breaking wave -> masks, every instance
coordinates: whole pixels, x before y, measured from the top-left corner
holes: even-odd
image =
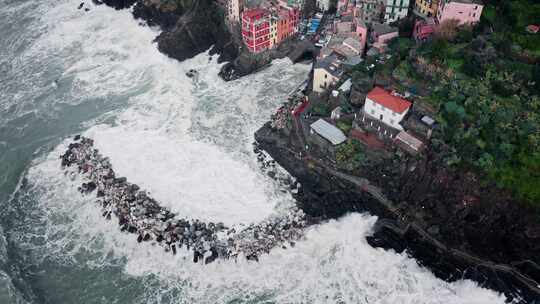
[[[92,9],[88,13],[75,9],[79,2],[63,0],[34,7],[42,34],[24,54],[22,61],[42,57],[41,65],[56,64],[60,76],[37,92],[30,83],[24,97],[62,91],[54,98],[46,96],[38,111],[54,120],[56,108],[73,107],[94,114],[81,116],[72,133],[82,128],[84,135],[93,139],[100,152],[110,158],[116,172],[147,190],[166,207],[183,215],[242,227],[276,214],[285,213],[295,202],[289,191],[262,171],[252,150],[253,132],[264,123],[286,97],[288,92],[303,81],[309,71],[309,66],[293,65],[287,60],[278,60],[266,70],[227,84],[216,76],[220,66],[213,57],[203,53],[181,64],[160,54],[152,43],[157,30],[138,25],[128,11],[116,11],[103,6],[86,5]],[[194,264],[188,255],[171,256],[160,247],[145,243],[139,244],[133,235],[120,232],[116,223],[103,219],[93,197],[79,194],[76,184],[63,174],[58,157],[70,142],[67,137],[51,149],[40,153],[32,163],[11,203],[24,213],[10,228],[9,240],[24,257],[23,263],[30,264],[27,275],[41,298],[52,303],[82,302],[87,303],[344,303],[503,303],[505,298],[468,280],[449,283],[439,280],[406,255],[370,247],[365,240],[377,218],[364,214],[356,214],[308,228],[303,239],[290,248],[277,248],[260,257],[259,263],[244,260],[216,262],[208,265]],[[195,83],[184,74],[193,67],[199,71],[199,78]],[[33,104],[28,104],[17,113],[33,109]],[[10,100],[25,99],[13,93]]]

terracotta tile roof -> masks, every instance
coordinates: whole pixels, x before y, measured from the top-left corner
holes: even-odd
[[[248,9],[244,11],[243,15],[251,19],[255,18],[260,17],[267,14],[268,13],[266,10],[259,8],[254,8],[252,9]]]
[[[402,113],[408,109],[411,105],[411,102],[397,96],[391,95],[390,93],[379,87],[375,87],[373,90],[368,93],[367,98],[397,113]]]

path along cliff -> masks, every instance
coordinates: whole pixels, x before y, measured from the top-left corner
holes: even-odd
[[[339,169],[321,155],[313,151],[306,151],[301,140],[295,137],[295,132],[287,133],[274,128],[268,123],[254,134],[258,147],[265,151],[302,184],[301,189],[295,197],[310,221],[317,222],[340,217],[351,212],[369,212],[379,217],[373,233],[367,240],[370,245],[400,252],[406,251],[440,278],[450,281],[466,278],[479,282],[482,286],[502,292],[516,303],[540,303],[540,269],[538,265],[538,236],[532,230],[537,227],[528,216],[523,216],[524,210],[494,201],[491,208],[479,204],[452,209],[455,189],[445,189],[437,197],[432,190],[419,190],[421,185],[426,184],[432,189],[440,188],[426,182],[428,178],[417,171],[402,170],[409,178],[396,173],[393,178],[385,168],[372,168],[362,176]],[[406,192],[415,184],[414,196],[405,201],[401,192]],[[510,224],[508,219],[519,215],[523,217]],[[376,180],[376,176],[386,176],[386,180]],[[430,197],[431,205],[425,201],[425,197]],[[483,241],[474,241],[481,236],[485,237]],[[442,211],[442,204],[448,205],[446,210]],[[507,215],[500,211],[507,208]],[[413,174],[422,177],[414,179]]]

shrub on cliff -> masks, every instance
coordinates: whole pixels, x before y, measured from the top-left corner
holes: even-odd
[[[358,141],[354,139],[348,139],[347,141],[339,146],[336,151],[336,161],[339,167],[348,170],[355,170],[365,162],[366,158],[362,144]]]

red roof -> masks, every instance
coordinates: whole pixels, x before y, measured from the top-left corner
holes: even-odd
[[[258,18],[259,18],[264,15],[267,14],[267,11],[263,9],[259,8],[254,8],[252,9],[248,9],[243,12],[243,16],[245,16],[249,18],[249,19]]]
[[[402,113],[408,109],[411,105],[411,102],[397,96],[391,95],[390,93],[379,87],[375,87],[373,90],[368,93],[367,98],[397,113]]]
[[[540,30],[540,26],[538,25],[532,24],[527,26],[527,30],[532,33],[538,33]]]

